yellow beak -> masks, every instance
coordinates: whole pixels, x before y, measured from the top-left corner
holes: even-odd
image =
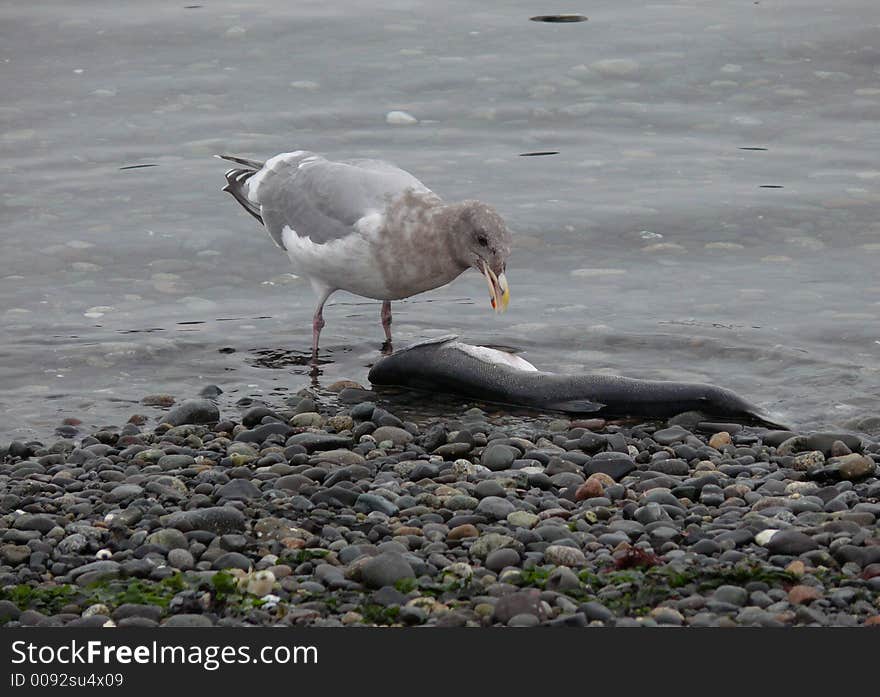
[[[507,309],[510,299],[510,291],[506,276],[503,272],[497,276],[492,270],[486,262],[482,262],[482,272],[487,281],[489,289],[492,308],[498,313],[502,313]]]

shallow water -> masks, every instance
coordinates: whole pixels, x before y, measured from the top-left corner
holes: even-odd
[[[182,2],[110,5],[98,2],[6,3],[0,10],[0,65],[5,93],[0,109],[0,216],[4,242],[0,283],[0,438],[44,436],[68,416],[92,425],[120,424],[133,413],[157,413],[137,403],[146,394],[194,395],[208,382],[220,385],[227,403],[308,386],[308,369],[262,359],[301,355],[310,345],[311,290],[250,217],[220,190],[225,166],[210,155],[228,151],[260,158],[302,147],[337,157],[382,157],[406,168],[447,199],[480,198],[497,206],[516,234],[508,270],[513,299],[507,315],[491,313],[483,279],[471,271],[448,287],[394,305],[396,346],[437,334],[458,333],[468,342],[510,345],[542,369],[709,381],[734,389],[800,427],[840,426],[878,410],[880,282],[875,272],[880,255],[878,133],[880,69],[876,3],[866,0],[783,3],[592,3],[567,10],[588,15],[586,23],[539,23],[528,18],[560,10],[524,2],[447,3],[285,2],[256,3],[210,1],[189,10]],[[321,386],[343,377],[363,382],[380,349],[379,304],[338,292],[325,311]],[[396,109],[414,115],[417,125],[388,124],[385,115]]]

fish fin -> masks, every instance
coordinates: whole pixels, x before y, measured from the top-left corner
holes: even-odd
[[[546,405],[551,409],[557,411],[573,413],[589,413],[598,411],[607,405],[586,399],[574,399],[572,400],[566,400],[553,403]]]
[[[412,345],[425,345],[445,343],[456,340],[460,337],[456,334],[449,334],[441,336],[427,339],[420,341],[416,344]]]
[[[792,431],[793,429],[790,427],[777,420],[775,416],[761,411],[757,411],[748,415],[758,422],[758,425],[769,428],[780,430]]]
[[[421,340],[403,348],[398,350],[396,353],[412,349],[429,345],[438,345],[448,343],[458,339],[458,335],[452,334]]]

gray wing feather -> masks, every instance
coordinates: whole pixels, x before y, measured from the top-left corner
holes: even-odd
[[[312,153],[303,152],[286,156],[280,160],[270,159],[258,174],[256,190],[251,190],[249,197],[259,203],[265,226],[277,244],[283,247],[282,237],[284,228],[288,227],[301,237],[307,237],[314,243],[323,244],[334,241],[354,232],[354,226],[363,216],[384,210],[389,200],[408,190],[429,191],[420,181],[408,173],[388,163],[377,160],[354,160],[339,162],[329,161]]]

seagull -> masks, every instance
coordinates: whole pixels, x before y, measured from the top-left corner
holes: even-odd
[[[391,302],[446,285],[471,267],[481,272],[487,281],[492,309],[500,313],[508,307],[510,293],[505,271],[512,235],[494,207],[477,200],[447,203],[409,173],[385,161],[370,159],[332,161],[312,152],[302,150],[279,154],[263,162],[230,155],[215,156],[242,166],[227,170],[224,190],[265,227],[275,244],[286,253],[296,273],[309,281],[319,299],[313,318],[313,359],[317,358],[320,332],[324,326],[323,307],[330,295],[339,289],[382,302],[381,321],[386,338],[384,348],[391,349]]]

